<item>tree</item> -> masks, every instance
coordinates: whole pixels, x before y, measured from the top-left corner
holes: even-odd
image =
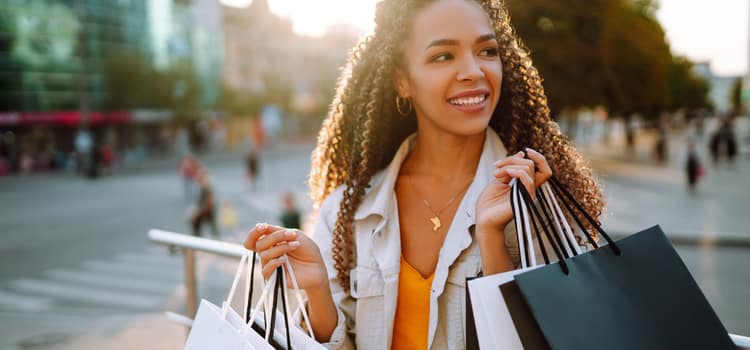
[[[605,103],[601,79],[604,67],[602,52],[606,22],[606,18],[602,16],[611,5],[610,0],[560,0],[556,1],[534,0],[509,0],[507,4],[515,27],[520,37],[529,48],[535,65],[544,79],[544,84],[550,106],[554,116],[563,108],[576,108]]]
[[[674,111],[684,108],[690,110],[705,108],[712,108],[708,99],[709,85],[704,79],[696,75],[693,71],[693,64],[686,58],[682,56],[674,56],[670,65],[668,85],[669,83],[670,97],[669,110]]]
[[[742,103],[742,78],[737,78],[733,84],[730,97],[731,99],[732,111],[733,115],[738,115],[742,113],[743,106]]]
[[[540,71],[553,115],[566,108],[575,109],[603,104],[614,114],[627,115],[637,112],[647,116],[655,117],[668,106],[670,99],[670,86],[668,82],[672,57],[664,32],[654,15],[657,5],[654,0],[506,0],[516,30],[529,48],[535,65]]]

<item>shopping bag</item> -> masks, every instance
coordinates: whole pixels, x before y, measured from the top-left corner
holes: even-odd
[[[535,247],[532,237],[532,226],[537,229],[537,242],[546,263],[550,263],[539,231],[546,230],[545,235],[548,240],[552,239],[551,228],[559,229],[557,233],[567,242],[567,233],[562,231],[566,227],[569,234],[570,228],[564,215],[557,215],[560,208],[555,206],[553,194],[544,185],[537,194],[548,221],[540,226],[537,219],[541,217],[531,215],[532,210],[536,212],[536,208],[530,207],[531,201],[524,198],[518,188],[520,184],[514,179],[511,184],[511,205],[513,210],[522,268],[516,270],[467,280],[467,334],[466,345],[468,349],[549,349],[514,281],[515,275],[536,269],[542,265],[536,261]],[[569,251],[581,252],[577,242],[573,238]]]
[[[286,344],[291,344],[291,349],[310,349],[314,350],[318,349],[322,350],[326,348],[315,340],[311,329],[306,333],[291,321],[295,319],[287,307],[288,301],[286,281],[285,275],[288,273],[298,305],[298,310],[294,313],[299,313],[307,325],[310,325],[309,317],[305,308],[306,304],[302,298],[294,271],[290,262],[286,260],[284,265],[286,269],[279,267],[269,281],[269,284],[276,284],[278,292],[282,292],[280,299],[282,303],[282,311],[278,310],[274,301],[265,314],[271,314],[270,328],[274,330],[274,337],[269,338],[275,348],[287,349]],[[266,334],[268,332],[265,326],[265,320],[257,318],[247,320],[252,323],[252,329],[259,334]],[[274,325],[274,319],[285,321]],[[249,299],[253,298],[250,292]],[[274,296],[278,293],[275,291]],[[266,316],[266,320],[270,317]]]
[[[609,245],[569,258],[563,257],[560,262],[515,275],[517,285],[546,340],[553,349],[735,349],[727,332],[682,261],[659,227],[655,226],[615,242],[606,233],[575,199],[556,179],[552,178],[550,182],[569,211],[577,211],[600,233]],[[586,234],[590,244],[597,246],[590,234]]]
[[[184,349],[189,350],[216,349],[263,350],[274,350],[265,339],[252,332],[248,332],[244,319],[229,306],[229,302],[232,298],[236,289],[243,268],[247,268],[248,254],[244,254],[241,259],[228,297],[219,307],[204,299],[201,300],[197,313],[189,334]]]

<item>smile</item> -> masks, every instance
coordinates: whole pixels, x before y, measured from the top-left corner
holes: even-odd
[[[487,99],[488,95],[486,94],[481,94],[483,95],[468,97],[463,97],[451,99],[448,100],[448,104],[449,103],[456,106],[464,106],[469,107],[479,105],[483,103]]]

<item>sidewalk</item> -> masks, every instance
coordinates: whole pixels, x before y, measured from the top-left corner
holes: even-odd
[[[655,132],[641,132],[637,137],[635,152],[628,155],[622,138],[612,138],[609,142],[590,146],[582,150],[594,169],[603,188],[606,201],[606,209],[602,221],[605,228],[617,236],[632,234],[652,225],[659,224],[675,244],[702,244],[750,247],[750,220],[745,209],[750,198],[750,187],[747,180],[750,173],[750,152],[747,138],[749,125],[746,117],[737,121],[737,134],[741,152],[733,165],[726,164],[712,165],[706,147],[712,128],[707,128],[706,136],[696,141],[696,148],[707,173],[698,185],[696,193],[690,194],[687,188],[684,170],[686,155],[686,131],[671,133],[669,143],[669,161],[665,164],[659,164],[652,159],[651,150],[655,142]]]

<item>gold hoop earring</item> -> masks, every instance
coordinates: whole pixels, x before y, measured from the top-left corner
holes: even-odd
[[[413,106],[410,98],[403,98],[397,95],[396,100],[396,104],[398,112],[403,116],[407,116],[412,112]],[[404,107],[406,107],[406,110],[404,110]]]

